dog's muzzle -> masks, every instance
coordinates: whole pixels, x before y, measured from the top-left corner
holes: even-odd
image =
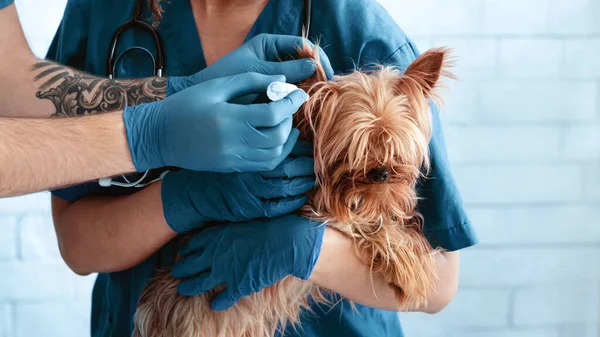
[[[381,167],[383,168],[378,168],[370,170],[367,174],[367,177],[372,181],[376,183],[384,183],[388,181],[389,177],[389,170],[386,168]]]

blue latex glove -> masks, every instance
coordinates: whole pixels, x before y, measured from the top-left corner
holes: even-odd
[[[173,166],[200,171],[225,172],[260,171],[268,171],[273,169],[287,157],[298,137],[291,137],[292,123],[292,116],[306,100],[307,96],[302,90],[296,90],[281,101],[262,104],[243,105],[230,103],[232,99],[250,94],[263,93],[271,82],[285,80],[284,76],[270,76],[253,73],[239,75],[211,80],[191,87],[161,101],[124,109],[124,120],[129,144],[134,164],[138,171],[169,166]]]
[[[314,156],[314,147],[312,142],[298,140],[293,148],[291,152],[291,155],[295,156],[312,157]]]
[[[199,83],[216,78],[249,72],[253,72],[271,75],[285,75],[289,83],[297,83],[313,75],[316,69],[313,60],[301,59],[286,61],[281,61],[284,57],[297,55],[297,48],[302,46],[304,40],[311,46],[314,45],[302,37],[278,35],[261,34],[253,38],[237,49],[222,58],[210,66],[191,76],[179,77],[169,77],[167,84],[167,96]],[[319,48],[320,59],[328,78],[333,78],[333,70],[326,55],[323,50]]]
[[[238,300],[273,284],[290,275],[306,280],[310,277],[320,254],[325,226],[297,215],[287,215],[279,218],[256,220],[244,223],[224,225],[213,227],[195,234],[182,247],[178,253],[184,258],[172,268],[171,274],[176,278],[183,279],[177,289],[183,296],[192,296],[204,293],[224,284],[226,288],[211,301],[212,310],[224,310],[235,304]]]
[[[288,158],[273,171],[258,173],[236,173],[224,174],[208,172],[200,172],[184,170],[167,174],[162,183],[161,192],[165,219],[173,230],[181,234],[202,227],[205,223],[217,221],[238,222],[266,217],[271,218],[287,214],[298,209],[307,202],[307,198],[303,195],[315,186],[314,167],[314,162],[312,158],[304,157]]]

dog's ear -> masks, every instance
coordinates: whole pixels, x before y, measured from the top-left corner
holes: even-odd
[[[417,83],[426,97],[431,97],[433,90],[442,76],[451,78],[455,77],[447,70],[452,64],[449,60],[450,51],[445,48],[435,48],[427,51],[415,60],[406,70],[403,77],[400,79],[399,88],[400,93]]]
[[[316,71],[312,76],[305,80],[299,83],[299,87],[306,90],[315,84],[321,82],[327,82],[327,77],[324,69],[321,63],[320,59],[320,55],[318,49],[318,43],[314,45],[314,48],[305,42],[302,47],[303,48],[298,48],[298,59],[308,59],[315,63],[316,67]]]
[[[328,81],[326,73],[320,61],[320,56],[317,42],[314,47],[305,42],[301,48],[298,48],[298,58],[303,58],[308,59],[315,63],[316,67],[316,71],[313,75],[302,82],[298,83],[298,87],[307,92],[309,99],[301,108],[299,112],[294,115],[294,124],[300,131],[300,135],[301,139],[305,139],[312,140],[316,131],[318,122],[322,119],[327,117],[328,107],[329,107],[327,98],[331,98],[333,91],[333,83]]]

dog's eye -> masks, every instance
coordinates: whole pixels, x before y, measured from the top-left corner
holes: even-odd
[[[383,183],[388,181],[389,179],[390,173],[388,169],[384,167],[380,167],[380,168],[371,169],[371,170],[367,172],[367,178],[371,180],[372,182],[377,183]]]

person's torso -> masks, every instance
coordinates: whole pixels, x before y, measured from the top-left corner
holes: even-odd
[[[370,0],[314,1],[310,39],[318,39],[329,57],[332,67],[336,73],[348,73],[361,66],[383,62],[385,58],[408,41],[405,35],[378,4]],[[175,243],[170,243],[146,261],[131,269],[122,272],[99,275],[94,288],[92,310],[92,336],[127,336],[131,334],[133,317],[140,295],[157,270],[173,263],[176,250]],[[303,315],[302,326],[297,330],[290,328],[286,329],[285,337],[300,336],[378,336],[401,337],[402,333],[397,313],[379,310],[357,305],[355,312],[347,302],[342,302],[332,308],[315,308],[314,312]],[[171,1],[163,4],[165,10],[164,17],[158,29],[164,46],[165,54],[165,76],[190,75],[204,68],[205,64],[201,45],[189,1]],[[118,27],[131,19],[135,1],[111,0],[77,0],[81,6],[82,14],[89,20],[87,36],[77,48],[84,48],[83,60],[78,60],[86,72],[101,76],[107,76],[106,67],[110,42]],[[249,34],[248,38],[264,33],[300,36],[302,30],[304,5],[302,0],[272,0],[267,5]],[[156,49],[151,36],[147,32],[132,30],[123,34],[117,47],[116,55],[133,46],[142,47],[155,54]],[[152,76],[152,64],[127,56],[117,66],[116,72],[128,77],[141,77]],[[96,190],[97,194],[133,193],[132,189],[111,189]],[[59,60],[64,63],[70,60]]]
[[[372,337],[403,337],[399,316],[397,312],[380,310],[354,303],[345,300],[339,301],[339,296],[333,299],[334,306],[324,305],[311,305],[310,312],[303,312],[301,316],[301,324],[297,328],[289,326],[285,329],[283,334],[279,334],[275,337]]]

